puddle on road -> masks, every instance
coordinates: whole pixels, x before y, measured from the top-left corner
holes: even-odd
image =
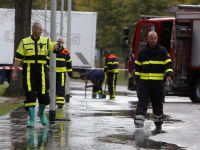
[[[118,134],[112,135],[108,135],[107,137],[99,138],[100,141],[108,143],[124,144],[133,145],[137,148],[149,149],[153,150],[152,149],[160,150],[162,149],[169,150],[185,150],[185,148],[181,148],[176,145],[163,142],[158,142],[148,139],[149,135],[150,137],[151,135],[152,134],[147,131],[140,129],[139,129],[135,131],[133,135],[122,135]]]
[[[82,130],[86,132],[81,137],[77,136],[72,130],[76,130],[76,126],[69,126],[70,122],[64,121],[59,121],[55,124],[44,127],[40,125],[39,121],[36,121],[35,128],[26,128],[28,118],[27,114],[24,110],[24,106],[18,108],[10,114],[10,119],[5,119],[0,121],[0,136],[1,148],[6,149],[18,149],[22,150],[29,149],[42,149],[46,150],[61,149],[71,149],[73,150],[72,145],[76,145],[74,149],[89,149],[84,147],[85,141],[88,145],[92,145],[94,140],[98,143],[96,149],[101,148],[102,142],[117,146],[121,145],[126,147],[127,145],[137,149],[141,148],[148,149],[155,149],[178,150],[182,150],[185,148],[181,148],[176,145],[162,142],[158,142],[148,139],[149,136],[152,136],[158,134],[153,131],[136,129],[132,134],[128,133],[123,135],[119,130],[117,134],[106,134],[106,131],[102,131],[105,136],[101,136],[97,134],[96,130],[90,133],[86,127]],[[133,118],[135,111],[131,109],[129,110],[98,110],[87,113],[83,113],[75,114],[82,118],[88,117],[113,116],[119,116],[127,118]],[[171,117],[164,115],[166,123],[181,122],[180,120],[174,120],[169,118]],[[58,118],[64,118],[63,110],[58,110],[56,114]],[[151,120],[153,116],[148,112],[146,118]],[[89,121],[86,126],[93,126]],[[11,122],[6,122],[7,120],[11,120]],[[93,138],[92,140],[89,138]],[[48,114],[45,115],[48,116]],[[76,144],[73,143],[76,142]]]

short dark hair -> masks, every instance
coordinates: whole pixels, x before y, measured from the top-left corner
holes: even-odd
[[[105,54],[110,54],[110,51],[109,50],[105,50],[104,53]]]
[[[84,78],[86,75],[86,73],[82,73],[81,75],[80,73],[80,79]]]

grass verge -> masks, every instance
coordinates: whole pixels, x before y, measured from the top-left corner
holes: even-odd
[[[0,84],[0,96],[2,96],[5,90],[9,85]]]
[[[22,100],[16,100],[12,98],[9,99],[11,100],[7,100],[4,102],[0,103],[0,116],[1,116],[5,115],[18,107],[23,105],[23,104]],[[7,85],[1,84],[0,87],[0,97],[2,96],[5,90],[9,85]]]
[[[20,100],[8,100],[2,103],[0,103],[0,116],[1,116],[5,115],[18,107],[23,105],[22,101]]]

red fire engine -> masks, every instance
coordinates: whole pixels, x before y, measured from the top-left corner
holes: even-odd
[[[141,16],[135,25],[135,29],[133,35],[130,47],[130,51],[129,68],[128,67],[129,73],[132,73],[134,69],[134,62],[138,55],[139,51],[147,42],[147,36],[149,31],[155,31],[158,36],[158,43],[166,48],[171,58],[173,64],[174,74],[174,79],[169,84],[165,83],[165,87],[166,95],[186,96],[190,97],[191,101],[196,103],[200,103],[200,12],[195,12],[200,10],[200,5],[179,5],[176,10],[171,6],[171,10],[176,11],[175,17],[148,16]],[[124,35],[122,45],[123,47],[127,48],[128,42],[129,26],[124,29]],[[132,83],[129,77],[129,90],[134,90],[136,89]]]

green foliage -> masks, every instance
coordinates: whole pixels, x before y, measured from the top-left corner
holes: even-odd
[[[167,14],[168,6],[171,5],[178,6],[178,4],[191,4],[196,5],[199,3],[198,0],[142,0],[105,0],[101,1],[97,0],[74,0],[75,2],[75,10],[82,11],[93,11],[98,12],[97,33],[97,48],[101,50],[109,49],[111,52],[117,55],[124,56],[128,56],[128,53],[125,53],[122,48],[121,43],[123,35],[122,32],[124,27],[128,25],[134,25],[136,21],[140,18],[141,15],[150,15],[163,16],[170,15],[172,14]],[[129,38],[130,40],[132,35],[131,34]]]
[[[14,8],[15,6],[14,5],[14,1],[16,0],[1,0],[0,3],[0,7],[3,8]]]

